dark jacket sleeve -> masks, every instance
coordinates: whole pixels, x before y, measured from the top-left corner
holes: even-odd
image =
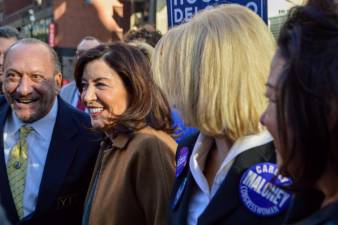
[[[0,206],[0,219],[1,225],[10,225],[8,221],[4,211],[1,205]]]

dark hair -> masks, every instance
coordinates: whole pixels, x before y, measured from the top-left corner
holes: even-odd
[[[332,1],[322,0],[318,1],[310,1],[307,5],[294,8],[289,12],[288,18],[281,30],[278,42],[279,49],[277,53],[286,61],[277,88],[277,115],[280,143],[280,151],[282,162],[280,173],[293,178],[295,187],[312,187],[328,169],[338,172],[338,74],[338,15],[336,11],[337,6]]]
[[[162,34],[150,25],[146,25],[146,26],[136,29],[132,29],[127,32],[124,37],[124,41],[127,42],[139,41],[143,41],[152,46],[153,47],[155,47],[158,41],[161,39],[162,35]]]
[[[0,29],[0,38],[4,38],[8,39],[11,38],[15,38],[17,40],[21,39],[20,33],[15,28],[8,26],[1,26]]]
[[[114,132],[122,132],[126,133],[138,130],[148,125],[155,129],[164,131],[170,134],[173,133],[171,114],[169,105],[165,96],[155,83],[152,78],[151,70],[149,62],[142,52],[135,47],[129,45],[121,42],[116,42],[110,45],[100,45],[85,52],[85,54],[80,57],[75,67],[75,78],[76,84],[80,92],[82,92],[82,85],[81,87],[83,73],[86,65],[93,60],[102,59],[113,69],[114,69],[121,78],[126,88],[129,95],[129,104],[127,109],[122,115],[116,116],[111,122],[111,126],[106,128],[109,129],[113,128]]]

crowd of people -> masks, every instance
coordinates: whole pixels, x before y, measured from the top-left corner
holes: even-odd
[[[150,26],[128,32],[122,42],[104,43],[91,36],[84,37],[77,46],[73,81],[62,88],[61,66],[55,50],[40,40],[21,37],[14,28],[0,27],[0,58],[2,95],[0,103],[0,225],[257,225],[338,225],[338,122],[337,118],[338,98],[338,2],[331,0],[310,0],[305,4],[291,9],[276,41],[260,17],[245,7],[234,4],[226,4],[201,11],[188,21],[171,29],[163,36]]]

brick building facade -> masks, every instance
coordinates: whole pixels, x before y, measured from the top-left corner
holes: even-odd
[[[142,12],[145,8],[147,0],[139,0],[131,3],[128,1],[121,3],[117,0],[23,0],[0,0],[0,21],[1,25],[9,25],[16,28],[26,37],[33,37],[38,38],[52,45],[57,51],[63,66],[63,74],[66,79],[72,79],[73,59],[75,51],[75,47],[84,36],[93,36],[104,42],[109,42],[117,39],[122,36],[124,32],[128,31],[131,23],[131,11],[140,10],[142,16],[148,13]]]

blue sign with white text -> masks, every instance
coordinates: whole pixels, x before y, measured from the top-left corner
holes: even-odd
[[[239,187],[240,197],[243,205],[252,213],[258,216],[266,217],[275,216],[285,211],[288,207],[291,201],[292,194],[286,187],[290,186],[292,183],[291,179],[284,177],[278,173],[278,168],[276,164],[266,162],[264,163],[259,163],[251,167],[243,174],[241,178]]]
[[[267,23],[268,19],[267,10],[267,0],[167,0],[168,22],[169,29],[170,28],[188,20],[197,12],[208,7],[217,5],[222,4],[227,4],[231,3],[238,4],[245,6],[249,8],[255,12]]]

